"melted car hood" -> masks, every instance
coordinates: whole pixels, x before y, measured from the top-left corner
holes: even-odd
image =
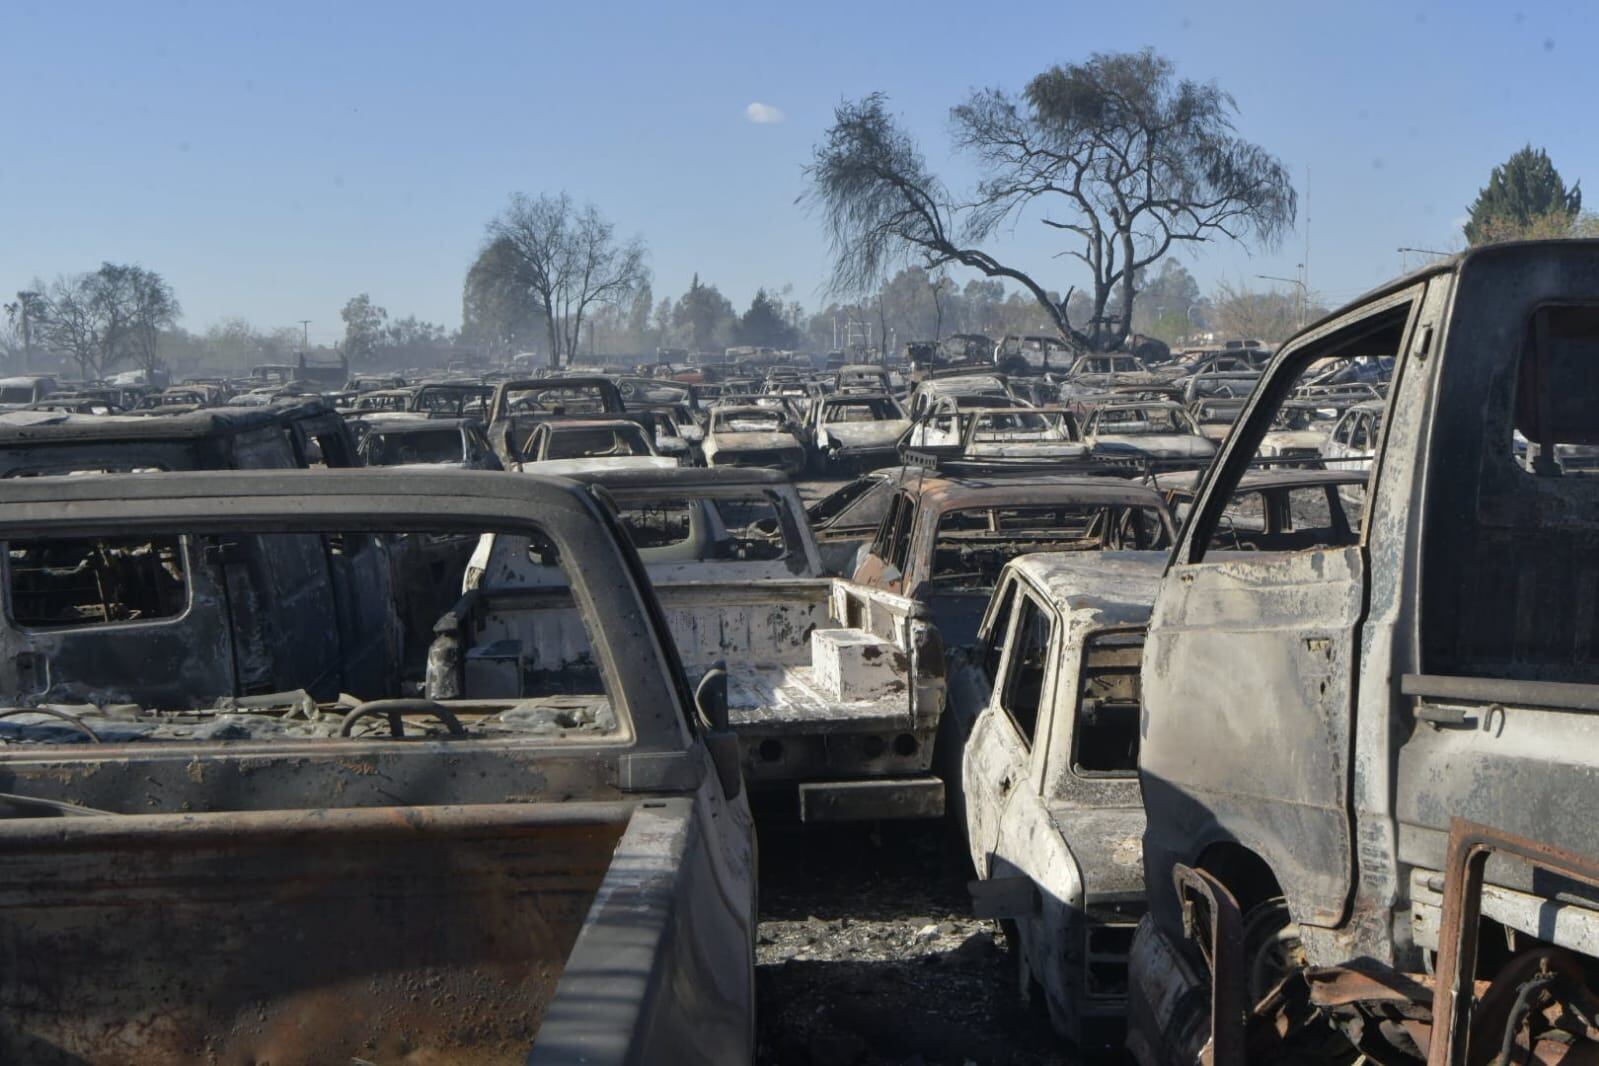
[[[721,451],[732,450],[763,450],[789,448],[800,448],[799,442],[788,432],[717,432],[710,435],[707,440],[707,446]]]
[[[1149,457],[1190,459],[1211,457],[1215,451],[1215,444],[1204,437],[1190,434],[1100,434],[1090,440],[1095,450],[1138,454]]]
[[[536,461],[520,463],[518,468],[523,472],[549,475],[566,476],[597,471],[632,469],[657,469],[674,468],[679,465],[675,459],[661,456],[618,456],[614,457],[589,457],[574,459]]]
[[[1073,459],[1085,457],[1090,449],[1083,442],[1029,438],[1003,440],[983,440],[973,441],[963,454],[974,457],[1031,458],[1052,458]]]
[[[892,419],[870,422],[840,423],[827,423],[822,426],[823,431],[841,446],[846,448],[873,447],[893,447],[909,427],[909,420]]]

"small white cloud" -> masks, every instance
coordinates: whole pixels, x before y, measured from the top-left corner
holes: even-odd
[[[744,111],[748,121],[758,124],[773,124],[783,122],[786,118],[785,113],[777,107],[757,101],[749,104]]]

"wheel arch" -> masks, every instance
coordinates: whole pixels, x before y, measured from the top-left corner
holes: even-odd
[[[1253,908],[1270,899],[1284,895],[1282,887],[1270,865],[1255,852],[1235,841],[1223,840],[1211,844],[1204,849],[1198,858],[1196,865],[1217,877],[1235,897],[1241,913],[1247,915]]]

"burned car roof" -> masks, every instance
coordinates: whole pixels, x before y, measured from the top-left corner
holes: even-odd
[[[1164,551],[1105,551],[1088,556],[1074,552],[1043,552],[1020,556],[1010,564],[1012,568],[1049,595],[1067,617],[1074,629],[1084,625],[1140,625],[1147,622],[1169,554]]]
[[[469,426],[482,427],[481,419],[468,416],[442,417],[423,419],[390,413],[382,416],[362,418],[361,421],[369,433],[393,434],[416,433],[453,429]]]
[[[1288,467],[1249,470],[1241,478],[1236,491],[1328,485],[1364,484],[1368,477],[1365,472],[1357,470],[1311,469]],[[1184,471],[1160,475],[1155,486],[1162,490],[1195,491],[1204,471]]]
[[[1158,507],[1163,506],[1152,488],[1119,478],[1090,475],[1041,475],[1034,473],[1007,477],[1003,475],[930,476],[921,478],[908,474],[901,481],[902,486],[919,494],[921,507],[941,510],[957,506],[1014,505],[1058,500],[1065,496],[1086,501],[1113,502],[1131,501]]]
[[[762,486],[791,484],[789,477],[780,471],[762,467],[672,467],[653,469],[610,469],[576,473],[573,480],[614,488],[669,486],[676,488]]]
[[[127,415],[108,416],[64,414],[44,419],[0,415],[0,445],[50,441],[93,440],[147,440],[196,439],[241,432],[280,424],[291,419],[337,412],[319,399],[305,402],[265,405],[259,407],[200,409],[156,417]]]
[[[556,433],[582,430],[622,428],[626,429],[637,428],[640,423],[630,418],[600,418],[577,416],[566,416],[558,419],[553,419],[540,423],[545,432]]]
[[[117,513],[144,527],[171,525],[192,500],[194,511],[226,517],[238,514],[276,516],[285,530],[298,526],[297,516],[305,512],[379,517],[390,512],[407,514],[409,526],[418,525],[418,513],[442,525],[481,524],[503,514],[506,507],[534,515],[575,510],[589,511],[592,506],[582,486],[569,479],[533,474],[405,468],[213,471],[119,475],[115,478],[43,477],[12,480],[0,502],[0,536],[26,532],[57,534],[71,529],[75,520],[94,525]],[[473,497],[493,502],[489,514],[471,505]],[[75,503],[70,518],[57,505]]]

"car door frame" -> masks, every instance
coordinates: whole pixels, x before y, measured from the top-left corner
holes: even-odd
[[[1032,584],[1013,572],[995,590],[996,603],[1013,590],[1005,624],[1005,640],[986,705],[974,720],[962,762],[968,843],[980,875],[986,878],[1017,876],[1025,868],[999,855],[1008,811],[1021,793],[1028,793],[1032,805],[1041,808],[1041,763],[1048,757],[1044,746],[1039,744],[1041,729],[1049,724],[1057,699],[1061,629],[1056,612]],[[1029,603],[1046,618],[1051,629],[1045,653],[1045,670],[1032,737],[1026,739],[1003,699],[1015,663],[1017,629],[1024,605]],[[1005,865],[996,869],[995,859],[1000,859]]]
[[[1331,320],[1283,348],[1207,476],[1170,560],[1154,610],[1144,662],[1145,731],[1139,775],[1150,817],[1145,846],[1151,897],[1171,903],[1170,863],[1196,863],[1213,844],[1240,845],[1265,862],[1281,887],[1297,922],[1334,927],[1346,917],[1355,882],[1355,821],[1352,808],[1353,740],[1359,649],[1367,608],[1368,530],[1354,547],[1259,553],[1206,561],[1211,534],[1249,466],[1257,445],[1304,370],[1352,340],[1392,326],[1403,311],[1399,351],[1411,344],[1426,300],[1426,282],[1417,282]],[[1260,759],[1264,737],[1271,737],[1291,758]],[[1168,717],[1181,713],[1182,728],[1169,728]]]

